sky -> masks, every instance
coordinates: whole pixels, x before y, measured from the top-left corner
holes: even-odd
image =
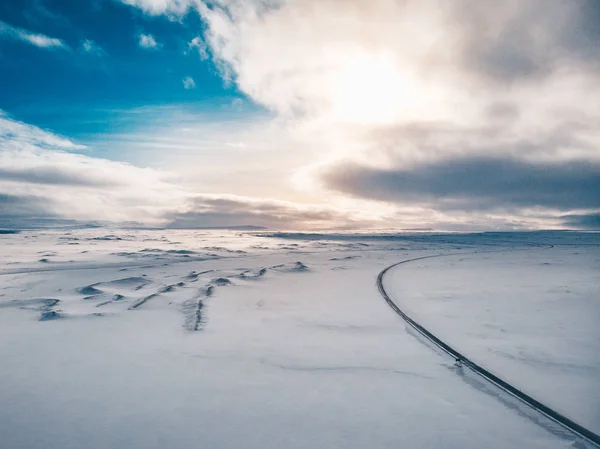
[[[249,226],[296,230],[339,229],[441,230],[454,231],[561,229],[600,229],[600,2],[596,0],[452,0],[89,0],[10,0],[0,2],[0,227],[28,227],[86,223],[179,228]]]

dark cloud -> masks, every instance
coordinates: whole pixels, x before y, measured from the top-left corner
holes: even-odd
[[[286,203],[266,200],[262,201],[245,201],[241,198],[237,199],[223,198],[207,198],[203,197],[195,200],[190,211],[183,213],[175,213],[168,216],[169,223],[166,227],[173,228],[225,227],[258,226],[273,229],[340,228],[356,228],[370,224],[365,221],[355,221],[349,218],[346,214],[325,208],[303,208]]]
[[[494,103],[488,106],[486,111],[488,119],[493,122],[501,122],[501,123],[514,120],[518,118],[520,114],[519,108],[514,104],[509,103],[505,102],[497,102],[499,103]]]
[[[525,2],[499,2],[464,0],[457,10],[462,26],[464,40],[463,61],[468,69],[489,79],[504,82],[512,82],[520,80],[530,80],[545,76],[561,66],[593,66],[596,70],[600,68],[600,3],[596,0],[577,0],[570,2],[558,0],[541,0]]]
[[[48,199],[30,195],[15,195],[0,193],[0,228],[21,228],[38,227],[34,225],[41,221],[49,220],[58,218],[52,211],[50,207],[51,203]]]
[[[553,158],[570,150],[575,149],[582,154],[595,154],[598,150],[597,144],[588,138],[597,131],[596,121],[593,117],[583,114],[576,116],[567,116],[558,124],[549,129],[541,128],[532,129],[522,133],[513,133],[510,128],[511,122],[517,120],[521,110],[516,105],[509,103],[494,103],[486,109],[486,122],[482,125],[478,125],[458,127],[449,122],[429,122],[421,121],[376,128],[369,133],[373,151],[382,152],[393,159],[403,153],[426,155],[430,157],[449,157],[453,154],[472,154],[532,158],[549,157]]]
[[[34,196],[22,195],[13,195],[0,193],[0,219],[7,218],[12,218],[28,216],[49,216],[51,213],[48,207],[48,201],[47,199]]]
[[[600,230],[600,212],[595,212],[588,214],[574,214],[562,216],[563,224],[569,228],[573,228],[587,230]]]
[[[36,167],[24,169],[14,167],[6,168],[0,168],[0,180],[14,181],[21,182],[39,184],[57,185],[78,186],[88,186],[103,187],[115,184],[113,182],[109,182],[97,176],[93,179],[84,173],[77,173],[68,167],[64,168],[58,167]]]
[[[464,157],[438,161],[406,168],[382,169],[350,164],[336,166],[324,175],[325,182],[332,189],[358,197],[398,203],[412,203],[427,204],[437,209],[470,211],[475,210],[516,209],[528,207],[542,207],[563,210],[600,208],[600,163],[584,161],[556,162],[529,162],[513,158],[487,157]]]

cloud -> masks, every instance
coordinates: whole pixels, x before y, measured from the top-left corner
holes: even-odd
[[[581,214],[573,214],[562,216],[563,223],[566,227],[585,230],[600,230],[600,212],[593,212],[595,213]]]
[[[103,56],[107,54],[106,53],[104,49],[103,49],[93,41],[88,39],[87,39],[82,42],[81,47],[82,51],[88,54],[99,56]]]
[[[21,210],[29,210],[27,204],[44,205],[44,214],[71,219],[121,221],[136,220],[152,223],[161,222],[163,214],[183,204],[190,194],[169,180],[172,174],[160,171],[75,153],[86,148],[65,138],[15,120],[0,111],[0,194],[14,202],[14,198],[23,198]],[[1,215],[10,214],[16,209],[12,207],[8,210],[2,209]]]
[[[139,35],[139,46],[145,49],[153,49],[158,48],[158,44],[155,39],[151,34],[143,34],[143,33]]]
[[[495,187],[505,188],[506,181],[497,176],[496,181],[486,179],[507,171],[516,171],[517,183],[527,176],[531,178],[530,195],[518,201],[517,205],[530,204],[529,198],[542,198],[545,204],[554,207],[569,204],[573,207],[600,207],[593,194],[598,166],[577,165],[541,167],[516,161],[508,164],[502,161],[466,161],[448,168],[432,165],[407,167],[405,171],[419,186],[396,188],[396,177],[390,180],[376,171],[367,171],[361,166],[355,167],[357,172],[339,170],[329,174],[333,189],[345,189],[346,194],[395,202],[399,208],[384,207],[374,214],[368,201],[354,200],[350,203],[328,204],[303,204],[296,202],[228,194],[204,193],[185,184],[172,173],[88,156],[93,151],[60,136],[14,120],[4,113],[0,113],[0,222],[13,227],[57,224],[58,220],[105,221],[117,224],[132,221],[151,226],[166,226],[175,228],[220,227],[250,225],[289,230],[378,228],[387,227],[451,229],[458,230],[499,228],[504,229],[523,229],[557,224],[545,213],[524,215],[505,213],[495,214],[486,207],[485,201],[495,202],[501,207],[512,207],[512,194],[523,191],[518,185],[500,193]],[[475,174],[473,165],[483,172],[476,180],[461,179],[460,168]],[[439,189],[450,194],[437,199],[437,210],[427,209],[428,198],[436,196]],[[545,190],[553,188],[553,182],[561,183],[557,201]],[[398,200],[398,191],[406,195],[409,204]],[[471,193],[470,188],[481,189],[481,193]],[[252,178],[256,184],[259,175],[254,174]],[[588,184],[579,180],[586,175]],[[458,206],[465,200],[463,211]]]
[[[196,1],[194,0],[120,0],[122,3],[140,8],[145,12],[151,15],[167,14],[175,16],[185,14]]]
[[[196,88],[196,84],[193,78],[189,77],[185,77],[182,81],[184,89],[188,90]]]
[[[43,49],[59,49],[68,50],[69,48],[61,39],[50,37],[43,34],[38,34],[21,28],[15,27],[0,20],[0,38],[4,37],[9,39],[18,40]]]
[[[208,26],[205,38],[226,77],[234,79],[242,90],[257,101],[279,112],[329,115],[341,96],[360,96],[360,89],[395,96],[399,109],[393,118],[437,115],[452,116],[454,105],[467,99],[476,104],[474,93],[486,98],[494,94],[480,78],[524,82],[531,76],[549,76],[567,67],[573,71],[598,69],[599,54],[598,9],[596,1],[566,2],[558,0],[538,0],[497,2],[465,0],[456,2],[407,0],[402,2],[377,0],[367,3],[361,0],[307,0],[263,1],[217,0],[208,6],[202,3],[199,9]],[[381,93],[372,86],[378,82],[387,84]],[[404,87],[395,90],[391,78]]]
[[[13,227],[48,219],[89,220],[119,223],[133,221],[147,225],[187,227],[257,225],[273,228],[296,229],[349,226],[353,224],[366,225],[367,221],[357,218],[346,211],[323,205],[311,205],[234,195],[200,193],[184,186],[174,174],[161,170],[138,167],[130,164],[88,156],[89,149],[83,154],[77,153],[85,148],[65,138],[15,120],[0,110],[0,223],[10,222]]]
[[[204,2],[196,0],[126,0],[130,4],[157,15],[196,8],[207,26],[204,33],[187,44],[205,55],[207,46],[226,80],[234,80],[240,89],[257,102],[279,113],[364,123],[383,119],[389,123],[425,120],[472,121],[492,103],[515,99],[535,116],[540,110],[550,116],[558,109],[565,109],[576,97],[579,110],[599,112],[587,93],[599,87],[600,53],[599,7],[596,0],[565,2],[561,0],[536,0],[496,2],[489,0],[430,1],[354,0],[216,0]],[[498,89],[497,81],[503,81],[502,89]]]
[[[54,216],[48,208],[48,204],[44,198],[27,195],[19,195],[21,196],[0,193],[0,209],[2,212],[0,215],[0,224],[4,223],[9,220],[22,219],[30,219]]]
[[[201,60],[206,60],[209,56],[208,52],[208,48],[202,37],[197,36],[191,40],[188,44],[188,49],[197,51],[199,56]]]
[[[296,203],[265,199],[257,199],[232,195],[200,195],[190,201],[189,211],[168,215],[168,227],[175,228],[217,227],[240,226],[260,226],[272,229],[330,229],[372,227],[375,223],[357,217],[353,217],[345,211],[326,206],[300,205]]]
[[[401,203],[429,204],[440,209],[453,209],[466,211],[481,210],[530,208],[539,207],[561,210],[600,208],[600,162],[579,161],[559,162],[530,162],[512,158],[462,157],[405,167],[388,168],[384,169],[351,164],[339,165],[325,175],[325,182],[333,189],[359,197]]]
[[[19,148],[23,146],[30,147],[36,147],[42,149],[59,149],[65,151],[78,151],[85,150],[86,146],[75,143],[65,137],[53,133],[11,118],[7,113],[0,109],[0,148],[7,150]]]
[[[15,181],[36,184],[59,185],[84,186],[96,186],[100,187],[114,185],[108,180],[95,176],[96,179],[90,177],[85,173],[74,173],[61,167],[49,166],[35,166],[27,168],[15,167],[14,165],[7,168],[0,168],[0,181]],[[1,157],[0,161],[4,165],[9,163],[5,157]]]
[[[567,3],[554,0],[543,0],[520,2],[510,1],[499,4],[487,2],[474,2],[466,0],[459,3],[466,18],[462,34],[464,45],[462,52],[463,61],[467,67],[492,80],[504,82],[528,81],[547,76],[562,66],[569,65],[594,65],[596,70],[600,68],[600,4],[594,0],[582,0],[571,3]],[[540,7],[544,7],[544,14],[540,14]]]

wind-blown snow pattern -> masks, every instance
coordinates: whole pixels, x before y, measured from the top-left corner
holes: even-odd
[[[532,396],[593,431],[600,432],[600,358],[599,336],[600,236],[594,233],[360,234],[245,233],[224,231],[98,229],[26,231],[0,235],[0,434],[3,448],[209,448],[322,447],[335,448],[396,447],[451,448],[585,448],[594,446],[522,404],[436,350],[392,312],[379,295],[374,280],[382,269],[400,260],[438,254],[447,255],[397,267],[385,275],[386,290],[420,322],[474,360]]]

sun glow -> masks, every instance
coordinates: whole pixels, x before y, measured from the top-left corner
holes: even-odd
[[[335,120],[349,122],[367,124],[386,124],[394,122],[402,112],[410,108],[415,99],[415,89],[411,87],[406,77],[401,74],[395,64],[389,59],[364,56],[353,60],[339,71],[333,81],[333,87],[332,116]]]

